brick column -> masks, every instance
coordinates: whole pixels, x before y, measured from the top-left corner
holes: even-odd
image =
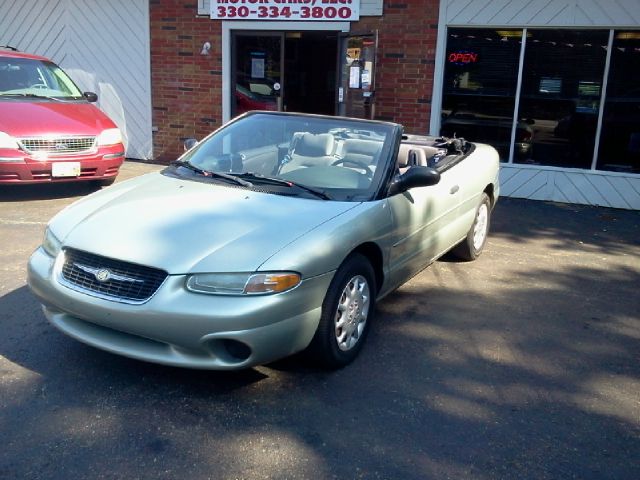
[[[166,161],[174,159],[181,153],[183,139],[191,137],[201,139],[221,124],[222,114],[222,84],[221,23],[212,21],[207,17],[197,17],[197,3],[163,0],[150,0],[152,106],[153,124],[158,130],[154,133],[154,155],[157,159]],[[200,55],[204,42],[212,44],[208,55]]]
[[[360,21],[352,25],[352,32],[379,31],[376,83],[376,118],[397,122],[404,125],[408,133],[424,134],[428,133],[431,110],[431,103],[439,11],[439,0],[392,0],[384,2],[383,17],[361,17]]]

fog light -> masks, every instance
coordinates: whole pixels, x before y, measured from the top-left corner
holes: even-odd
[[[224,339],[222,342],[227,352],[233,357],[239,360],[243,361],[247,359],[251,355],[251,351],[250,347],[243,343],[236,340],[228,339]]]
[[[207,349],[216,357],[228,364],[236,364],[241,363],[248,359],[251,356],[252,352],[251,348],[246,344],[237,340],[231,339],[226,339],[214,338],[207,341]]]

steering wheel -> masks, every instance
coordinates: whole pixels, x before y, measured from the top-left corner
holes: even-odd
[[[352,165],[365,171],[365,175],[368,177],[373,177],[373,170],[371,170],[370,166],[364,162],[359,160],[351,159],[347,158],[343,158],[335,161],[330,165],[335,166],[342,164],[348,165]]]
[[[29,87],[29,88],[38,89],[47,89],[48,87],[47,85],[40,83],[36,84],[34,84]]]

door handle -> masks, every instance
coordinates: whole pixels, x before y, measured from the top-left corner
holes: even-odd
[[[454,185],[450,190],[450,194],[455,194],[459,191],[459,187],[458,185]]]

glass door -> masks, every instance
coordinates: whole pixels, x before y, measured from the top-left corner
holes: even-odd
[[[231,103],[233,117],[250,110],[265,110],[282,111],[283,77],[283,60],[284,34],[277,32],[234,32],[232,39],[232,87],[231,91],[233,96]]]
[[[375,91],[375,64],[377,45],[377,33],[358,35],[347,35],[342,37],[341,50],[340,84],[338,90],[338,107],[339,115],[367,119],[374,119],[375,111],[374,95]]]

